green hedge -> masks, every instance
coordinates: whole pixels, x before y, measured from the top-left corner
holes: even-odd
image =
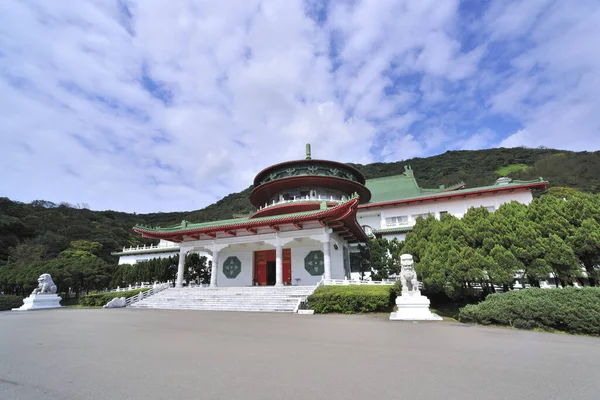
[[[391,310],[393,305],[394,296],[390,286],[350,285],[345,286],[323,286],[318,288],[308,299],[308,307],[318,313],[346,313],[371,312],[386,312]]]
[[[142,288],[133,290],[117,292],[109,292],[90,294],[82,296],[79,301],[79,304],[87,307],[102,306],[106,304],[114,298],[124,297],[128,298],[146,290],[148,290],[151,288]]]
[[[10,310],[13,308],[17,308],[23,305],[23,298],[19,296],[10,295],[6,295],[0,294],[0,311]]]
[[[558,330],[571,333],[600,335],[600,287],[590,287],[580,288],[566,287],[568,288],[546,289],[534,288],[498,294],[492,294],[479,304],[466,306],[459,311],[459,320],[463,322],[472,322],[486,325],[491,324],[512,326],[517,328],[526,329]]]

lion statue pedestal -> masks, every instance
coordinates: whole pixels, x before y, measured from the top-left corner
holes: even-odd
[[[416,273],[413,266],[413,257],[409,254],[403,254],[401,257],[401,269],[400,278],[402,285],[402,294],[396,298],[397,311],[390,314],[390,320],[409,320],[413,321],[420,320],[441,320],[443,319],[429,310],[430,304],[430,300],[425,296],[421,295],[419,287]]]
[[[38,287],[33,291],[31,295],[23,300],[24,304],[19,308],[14,308],[13,311],[21,311],[41,309],[61,308],[60,302],[62,298],[56,294],[57,288],[49,274],[42,274],[38,279]]]

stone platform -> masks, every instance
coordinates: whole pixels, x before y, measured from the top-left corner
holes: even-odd
[[[62,298],[56,294],[32,294],[23,300],[24,304],[20,307],[11,309],[14,311],[26,311],[31,310],[46,309],[61,308],[60,302]]]
[[[410,320],[414,321],[425,320],[438,321],[443,320],[443,318],[433,313],[429,310],[430,304],[430,300],[426,297],[421,295],[419,290],[406,295],[398,296],[396,299],[397,311],[391,313],[389,319],[392,320]]]

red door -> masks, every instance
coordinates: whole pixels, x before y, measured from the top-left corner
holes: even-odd
[[[292,280],[291,271],[291,249],[283,249],[282,254],[282,280],[284,285],[286,284],[291,285],[291,278]]]
[[[255,260],[254,279],[255,283],[262,286],[266,285],[267,281],[267,255],[268,251],[259,251],[255,253]]]
[[[259,251],[255,252],[254,275],[254,283],[261,286],[267,285],[267,262],[274,262],[276,259],[276,254],[275,250],[268,250],[264,251]],[[291,285],[291,249],[282,249],[282,280],[284,284]]]

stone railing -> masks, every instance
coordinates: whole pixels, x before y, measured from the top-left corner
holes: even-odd
[[[392,285],[396,282],[393,280],[372,281],[364,280],[350,280],[346,279],[340,280],[342,279],[324,279],[323,282],[324,285]]]
[[[162,284],[158,284],[154,285],[151,289],[143,291],[133,296],[126,299],[126,307],[131,305],[146,298],[162,291],[166,289],[170,288],[171,284],[169,283],[164,283]]]
[[[154,284],[147,282],[143,282],[141,283],[137,283],[134,285],[130,285],[126,287],[120,288],[122,287],[117,287],[116,289],[108,290],[111,292],[119,292],[133,290],[152,287],[159,283],[154,283]]]
[[[259,208],[259,210],[283,204],[303,202],[306,201],[324,201],[342,203],[348,201],[348,197],[344,196],[343,195],[341,199],[337,198],[318,195],[319,196],[296,196],[292,199],[288,200],[274,201],[271,203],[267,203]]]
[[[179,244],[177,243],[165,243],[167,244],[157,245],[147,245],[139,246],[123,247],[122,253],[123,252],[133,251],[140,250],[145,250],[164,249],[168,249],[179,248]]]

